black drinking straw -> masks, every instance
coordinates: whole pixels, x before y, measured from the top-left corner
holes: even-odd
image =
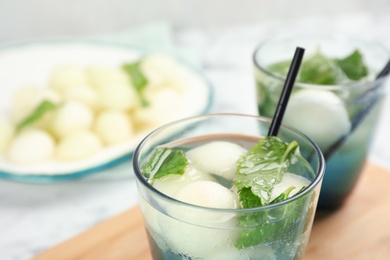
[[[291,92],[296,78],[298,74],[305,50],[301,47],[297,47],[291,64],[286,78],[285,82],[278,104],[274,115],[269,129],[268,136],[277,136],[284,114],[286,109]]]

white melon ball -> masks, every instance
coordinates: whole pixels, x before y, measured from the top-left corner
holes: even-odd
[[[294,189],[290,192],[289,197],[291,197],[298,193],[303,187],[307,187],[309,186],[311,182],[309,180],[302,176],[290,173],[286,173],[279,184],[275,185],[271,195],[271,200],[275,199],[277,197],[282,193],[292,186],[296,188]]]
[[[51,123],[51,128],[54,133],[57,137],[63,137],[72,133],[77,132],[81,130],[86,130],[91,128],[94,119],[94,115],[91,109],[85,105],[79,102],[73,101],[66,102],[56,110],[56,112]]]
[[[183,77],[183,68],[178,61],[174,58],[168,55],[164,54],[151,54],[144,58],[140,65],[142,71],[145,75],[148,80],[148,88],[171,88],[176,90],[180,92],[184,90],[185,86],[185,81]]]
[[[156,189],[168,196],[172,197],[176,193],[183,187],[193,182],[198,181],[212,181],[215,179],[210,175],[200,171],[190,166],[187,166],[185,171],[183,175],[169,175],[159,179],[153,181],[153,185]]]
[[[253,260],[257,259],[262,260],[276,260],[277,258],[272,248],[268,246],[264,245],[260,246],[250,247],[239,250],[232,245],[224,247],[226,248],[221,248],[212,253],[204,259],[207,260],[216,260],[239,259],[249,259]]]
[[[332,92],[324,90],[311,90],[305,89],[293,94],[290,98],[288,106],[285,114],[283,123],[294,127],[300,130],[314,140],[320,147],[324,151],[339,138],[350,131],[351,125],[348,114],[343,101],[337,95]]]
[[[126,84],[114,84],[108,85],[102,85],[97,89],[99,106],[103,109],[123,110],[127,110],[131,109],[138,104],[138,96],[133,86]]]
[[[11,102],[10,111],[10,118],[13,123],[16,124],[20,122],[26,118],[45,100],[53,102],[54,104],[58,104],[61,100],[60,96],[54,91],[49,89],[41,89],[37,87],[33,86],[26,86],[16,91],[16,92],[12,98]]]
[[[55,146],[55,142],[53,138],[46,132],[42,130],[38,129],[27,129],[15,136],[10,145],[7,152],[7,156],[9,160],[15,163],[22,164],[29,164],[40,163],[48,160],[52,157],[54,150]]]
[[[197,167],[203,171],[213,174],[218,175],[227,179],[232,180],[235,176],[237,165],[237,161],[248,151],[240,146],[236,144],[228,142],[222,141],[214,141],[206,144],[195,148],[190,150],[186,154],[187,158]]]
[[[88,80],[86,75],[83,69],[79,67],[72,65],[62,65],[55,68],[52,72],[49,79],[49,86],[54,89],[60,93],[63,93],[67,88],[75,86],[84,86],[88,85]]]
[[[126,85],[130,84],[130,80],[128,75],[120,68],[112,68],[98,65],[94,65],[86,68],[86,72],[89,82],[93,87],[98,88],[99,88],[106,85]]]
[[[71,101],[77,101],[82,103],[94,110],[97,108],[98,104],[98,96],[96,90],[90,87],[86,86],[74,86],[67,88],[63,93],[64,100]]]
[[[4,120],[0,120],[0,155],[4,153],[5,152],[13,137],[15,132],[14,127],[10,122]]]
[[[129,116],[125,112],[119,111],[111,110],[109,111],[105,111],[100,113],[97,117],[94,127],[94,131],[98,134],[105,144],[112,145],[120,143],[127,140],[132,136],[134,131],[132,123]]]
[[[187,223],[167,216],[159,216],[158,222],[160,226],[161,233],[170,250],[177,254],[188,255],[196,259],[205,259],[212,253],[217,250],[224,249],[226,244],[231,243],[236,239],[237,235],[234,231],[236,223],[228,225],[225,230],[217,228],[202,226],[202,222],[200,225]],[[201,220],[202,215],[197,219]]]
[[[58,146],[56,151],[56,155],[58,159],[66,161],[71,161],[82,160],[87,158],[97,153],[102,147],[102,143],[98,136],[94,133],[90,131],[84,130],[86,131],[82,131],[76,132],[66,136],[59,141]]]
[[[231,209],[237,207],[237,203],[236,198],[230,190],[223,186],[215,182],[209,181],[196,181],[185,186],[178,191],[173,197],[179,200],[191,204],[205,207],[216,208],[220,208]]]
[[[183,110],[183,100],[181,95],[174,91],[169,89],[160,89],[162,90],[152,92],[144,95],[145,96],[149,104],[147,107],[138,106],[135,110],[133,114],[135,121],[140,124],[145,124],[153,128],[157,127],[174,120],[179,119],[181,111]]]
[[[175,252],[202,258],[207,256],[216,249],[221,248],[228,243],[234,241],[237,235],[233,230],[237,224],[237,220],[232,213],[215,211],[196,207],[175,205],[166,208],[167,213],[170,217],[163,217],[159,220],[161,231],[170,248]],[[191,204],[205,207],[218,208],[233,209],[237,207],[237,203],[236,198],[231,191],[219,184],[211,181],[197,181],[184,186],[173,196],[178,200]]]

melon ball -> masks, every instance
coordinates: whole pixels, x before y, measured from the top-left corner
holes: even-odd
[[[49,87],[59,92],[59,93],[63,93],[67,88],[75,86],[88,86],[88,80],[86,75],[83,69],[79,67],[72,65],[62,65],[55,68],[52,72],[49,79]]]
[[[91,109],[85,105],[79,102],[73,101],[67,101],[61,106],[57,109],[54,117],[51,123],[51,128],[54,134],[58,137],[63,137],[72,133],[77,132],[81,130],[86,130],[91,128],[94,119],[94,115]]]
[[[160,89],[162,90],[152,92],[149,94],[144,94],[149,104],[147,107],[138,106],[133,113],[134,118],[137,123],[147,125],[152,128],[157,127],[174,120],[178,118],[183,107],[183,102],[181,95],[174,91],[169,89]]]
[[[9,160],[15,163],[22,164],[27,164],[40,163],[48,160],[52,157],[54,150],[55,146],[55,142],[53,138],[46,132],[42,130],[38,129],[27,129],[15,136],[10,145],[7,152],[7,156]]]
[[[109,111],[104,111],[98,115],[94,127],[95,131],[103,141],[106,145],[113,145],[128,140],[133,134],[133,126],[131,121],[128,115],[124,112],[120,111],[111,110]]]
[[[182,73],[183,68],[177,60],[170,56],[165,54],[152,54],[145,57],[142,61],[140,65],[141,70],[145,75],[148,80],[148,88],[162,87],[166,87],[174,89],[180,92],[184,90],[185,82]]]
[[[309,186],[311,182],[309,180],[302,176],[290,173],[286,173],[279,184],[275,185],[271,195],[271,200],[275,199],[278,196],[292,186],[296,188],[290,192],[289,197],[291,197],[298,193],[303,187],[307,187]]]
[[[6,150],[12,139],[14,135],[14,126],[9,122],[4,120],[0,120],[0,154],[3,154]]]
[[[86,74],[91,85],[96,88],[99,88],[106,85],[126,85],[130,84],[130,80],[128,75],[120,68],[112,68],[98,65],[94,65],[86,68]]]
[[[102,143],[98,136],[94,133],[90,131],[85,130],[70,134],[66,136],[59,141],[58,146],[56,151],[56,155],[58,159],[66,161],[71,161],[82,160],[87,158],[97,153],[102,147]]]
[[[168,206],[166,210],[169,217],[163,215],[159,221],[161,232],[169,245],[173,252],[180,253],[202,258],[207,256],[215,250],[222,247],[235,239],[236,233],[231,231],[237,226],[237,220],[232,213],[224,212],[189,206],[176,204]],[[178,200],[191,204],[204,207],[232,209],[237,208],[237,202],[236,198],[232,192],[223,186],[215,182],[209,181],[196,181],[181,188],[173,197]]]
[[[224,249],[226,244],[231,243],[236,239],[237,235],[234,229],[237,223],[233,222],[226,223],[226,229],[222,229],[211,227],[204,227],[202,224],[202,216],[198,216],[200,224],[196,221],[192,224],[164,215],[159,215],[158,222],[160,226],[160,231],[168,247],[173,253],[190,256],[196,259],[207,259],[213,252]],[[192,217],[196,220],[196,215]]]
[[[234,195],[230,190],[223,186],[215,182],[209,181],[196,181],[185,186],[178,191],[174,196],[176,199],[187,203],[205,207],[216,208],[237,208],[237,203],[236,199]]]
[[[154,180],[153,185],[156,189],[165,194],[171,197],[176,193],[183,187],[193,182],[198,181],[212,181],[215,179],[210,175],[200,171],[193,167],[187,166],[183,175],[176,175],[172,174],[159,179]]]
[[[87,86],[73,86],[68,88],[63,92],[63,96],[64,100],[73,101],[77,101],[86,105],[93,110],[97,110],[96,109],[98,105],[98,99],[96,91],[92,88]]]
[[[97,89],[99,106],[103,109],[124,110],[128,110],[134,107],[138,102],[138,96],[133,86],[126,84],[105,84],[107,85],[102,85]]]
[[[45,100],[53,102],[54,104],[58,104],[61,100],[60,96],[54,91],[50,89],[41,89],[37,87],[33,86],[27,86],[20,89],[16,92],[12,98],[11,102],[10,111],[10,118],[12,122],[16,124],[20,122],[29,116],[40,104],[42,102]]]
[[[285,114],[283,123],[294,127],[300,130],[314,140],[318,144],[322,151],[324,151],[342,136],[350,131],[351,125],[347,110],[342,99],[332,92],[325,90],[313,90],[306,89],[298,91],[291,96]]]
[[[241,156],[242,156],[248,151],[240,146],[236,144],[228,142],[222,141],[214,141],[206,144],[195,148],[190,150],[186,154],[187,158],[197,167],[203,171],[220,176],[227,179],[232,180],[234,179],[237,166],[237,162]]]

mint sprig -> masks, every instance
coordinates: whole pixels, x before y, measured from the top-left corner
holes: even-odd
[[[238,161],[236,176],[234,183],[238,190],[240,202],[244,208],[250,208],[268,205],[282,201],[287,199],[295,188],[291,186],[272,200],[271,196],[274,188],[282,179],[296,154],[298,147],[298,143],[294,141],[290,143],[285,143],[279,137],[270,136],[263,139]],[[256,211],[243,214],[239,219],[239,226],[242,230],[240,235],[237,239],[235,245],[239,249],[241,249],[275,241],[281,236],[296,228],[297,222],[303,209],[301,208],[306,199],[300,199],[272,210]]]
[[[41,102],[27,117],[17,124],[16,129],[18,131],[19,131],[25,127],[34,123],[44,116],[46,113],[58,107],[58,105],[53,103],[53,102],[46,100],[45,100]]]
[[[302,62],[302,64],[298,78],[299,82],[310,83],[308,84],[329,85],[336,85],[340,80],[344,80],[345,78],[342,71],[333,60],[328,58],[319,51],[317,51],[314,55],[310,56]]]
[[[144,98],[143,93],[142,93],[144,88],[145,88],[148,83],[148,81],[146,77],[142,71],[140,67],[140,61],[137,61],[137,62],[125,64],[122,67],[125,72],[129,75],[132,82],[141,100],[141,105],[145,107],[149,105],[148,101]]]
[[[295,141],[288,143],[283,142],[279,137],[269,136],[259,141],[249,152],[239,159],[236,172],[237,176],[234,180],[234,183],[238,190],[241,202],[245,208],[268,205],[271,201],[271,196],[273,189],[276,184],[280,183],[290,163],[292,157],[298,147],[298,143]]]
[[[298,76],[297,81],[310,84],[327,85],[335,85],[344,83],[350,81],[357,81],[367,76],[369,72],[367,67],[365,64],[363,56],[358,50],[355,50],[344,58],[336,59],[325,56],[319,49],[318,51],[303,60]],[[270,66],[269,70],[282,76],[286,76],[290,65],[290,61],[281,61]]]
[[[147,177],[149,182],[151,182],[156,179],[159,179],[168,175],[175,174],[180,175],[184,174],[186,168],[188,164],[188,160],[185,156],[183,151],[179,150],[169,149],[171,148],[159,147],[161,148],[156,148],[150,158],[144,166],[142,170],[142,174]]]

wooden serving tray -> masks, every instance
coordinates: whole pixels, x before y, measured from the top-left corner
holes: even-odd
[[[358,185],[342,208],[332,213],[317,213],[306,253],[305,260],[352,259],[372,259],[381,260],[390,259],[390,172],[371,164],[367,164]],[[140,210],[138,206],[115,217],[101,223],[89,230],[59,245],[36,256],[33,260],[74,259],[78,260],[97,259],[111,260],[131,259],[150,260],[151,256]]]

